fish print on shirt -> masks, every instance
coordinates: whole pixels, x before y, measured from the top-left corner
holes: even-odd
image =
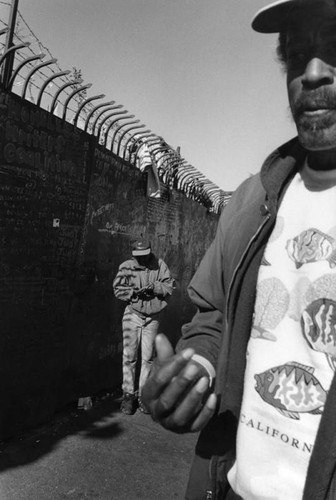
[[[323,275],[316,280],[312,282],[306,277],[300,278],[290,293],[290,303],[288,311],[288,316],[295,321],[301,322],[302,311],[306,309],[311,303],[319,299],[329,299],[336,302],[336,274],[330,274],[332,273]]]
[[[300,321],[302,333],[308,344],[313,350],[323,353],[326,357],[330,367],[334,372],[336,369],[336,274],[325,274],[313,282],[301,288],[302,292],[300,296],[301,302],[301,308],[300,317],[298,318],[291,315],[292,319],[297,319]]]
[[[283,415],[291,419],[300,420],[300,413],[306,413],[318,415],[322,414],[327,394],[318,380],[314,375],[314,368],[292,361],[282,365],[270,368],[264,372],[255,375],[256,384],[255,389],[264,401],[272,406]]]
[[[326,299],[318,299],[310,304],[302,313],[301,321],[302,331],[304,336],[311,347],[316,351],[324,353],[332,370],[336,370],[336,303],[334,300]]]
[[[336,265],[336,243],[335,238],[315,228],[311,228],[304,231],[294,238],[287,241],[286,249],[289,257],[294,262],[297,269],[306,264],[317,262],[325,260],[329,263],[330,268],[334,268]]]

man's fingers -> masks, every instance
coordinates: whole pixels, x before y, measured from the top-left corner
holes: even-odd
[[[179,432],[198,432],[206,425],[215,412],[217,400],[215,394],[211,394],[203,405],[204,395],[208,388],[208,380],[206,377],[202,377],[186,396],[176,407],[174,411],[165,417],[160,419],[160,421],[165,428]]]
[[[167,417],[166,422],[167,426],[175,426],[177,425],[182,428],[192,421],[201,409],[202,405],[202,400],[205,392],[208,388],[208,377],[203,377],[192,387],[190,387],[188,391],[182,399],[178,401],[173,413]],[[164,398],[164,395],[160,399],[161,402]],[[192,365],[191,368],[195,368]]]
[[[161,363],[157,359],[154,363],[152,371],[143,388],[142,392],[145,404],[151,409],[166,388],[171,384],[173,384],[173,392],[176,390],[174,382],[184,368],[188,363],[194,353],[194,349],[187,349],[175,355],[170,356],[166,361],[162,360]],[[164,339],[159,340],[159,344],[162,340],[163,348],[171,346],[170,345],[169,341],[161,334],[159,335]],[[175,405],[176,397],[172,397]],[[179,389],[178,394],[179,396],[181,392]]]
[[[205,426],[209,421],[214,414],[216,408],[217,402],[217,397],[213,392],[208,398],[200,413],[198,415],[192,424],[190,428],[190,432],[198,432],[205,427]]]
[[[187,412],[189,407],[193,407],[193,403],[194,399],[199,399],[198,392],[191,387],[201,378],[202,372],[198,363],[189,362],[186,367],[175,376],[160,395],[155,407],[155,412],[157,416],[164,415],[173,412],[178,403],[180,405],[181,398],[183,397],[181,405],[181,414],[182,413],[185,406]],[[203,376],[205,383],[205,391],[208,387],[208,378]]]
[[[162,393],[165,388],[171,384],[173,384],[173,392],[175,386],[174,382],[181,372],[192,356],[194,352],[192,349],[188,349],[173,356],[170,360],[161,366],[159,364],[156,372],[154,369],[153,374],[148,379],[144,387],[150,390],[151,398],[157,399]],[[179,393],[182,391],[178,391]]]

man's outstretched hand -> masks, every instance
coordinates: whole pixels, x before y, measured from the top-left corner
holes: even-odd
[[[204,367],[191,359],[194,353],[193,349],[188,348],[176,354],[167,338],[162,333],[156,336],[156,347],[157,357],[154,362],[150,375],[142,391],[142,399],[145,405],[149,409],[153,419],[166,428],[176,432],[195,432],[201,430],[211,418],[214,413],[216,405],[216,397],[213,393],[209,395],[209,377]]]

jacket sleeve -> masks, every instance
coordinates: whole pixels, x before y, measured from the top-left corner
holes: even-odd
[[[204,357],[211,363],[213,367],[216,367],[218,354],[222,336],[224,312],[225,292],[224,287],[223,264],[223,244],[224,240],[222,228],[223,212],[218,226],[216,236],[210,247],[203,258],[188,288],[188,293],[193,304],[197,307],[197,311],[191,322],[182,327],[182,336],[177,345],[177,351],[191,346],[197,355]]]
[[[171,275],[170,271],[168,267],[163,260],[159,259],[159,272],[158,279],[152,284],[154,285],[153,292],[156,296],[163,298],[167,296],[172,294],[175,284],[175,282]]]
[[[134,288],[129,283],[129,273],[126,267],[122,264],[119,268],[118,272],[113,282],[113,290],[116,297],[117,298],[124,301],[130,302],[132,298]]]

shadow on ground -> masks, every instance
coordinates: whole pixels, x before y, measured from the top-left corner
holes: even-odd
[[[77,402],[68,406],[56,414],[51,422],[27,431],[19,436],[0,443],[0,471],[2,471],[31,463],[54,450],[60,441],[72,435],[80,434],[86,438],[91,438],[111,440],[121,434],[124,430],[118,421],[111,421],[111,417],[119,413],[120,401],[120,395],[114,393],[113,395],[105,394],[93,398],[93,407],[88,411],[81,410],[77,409]]]

